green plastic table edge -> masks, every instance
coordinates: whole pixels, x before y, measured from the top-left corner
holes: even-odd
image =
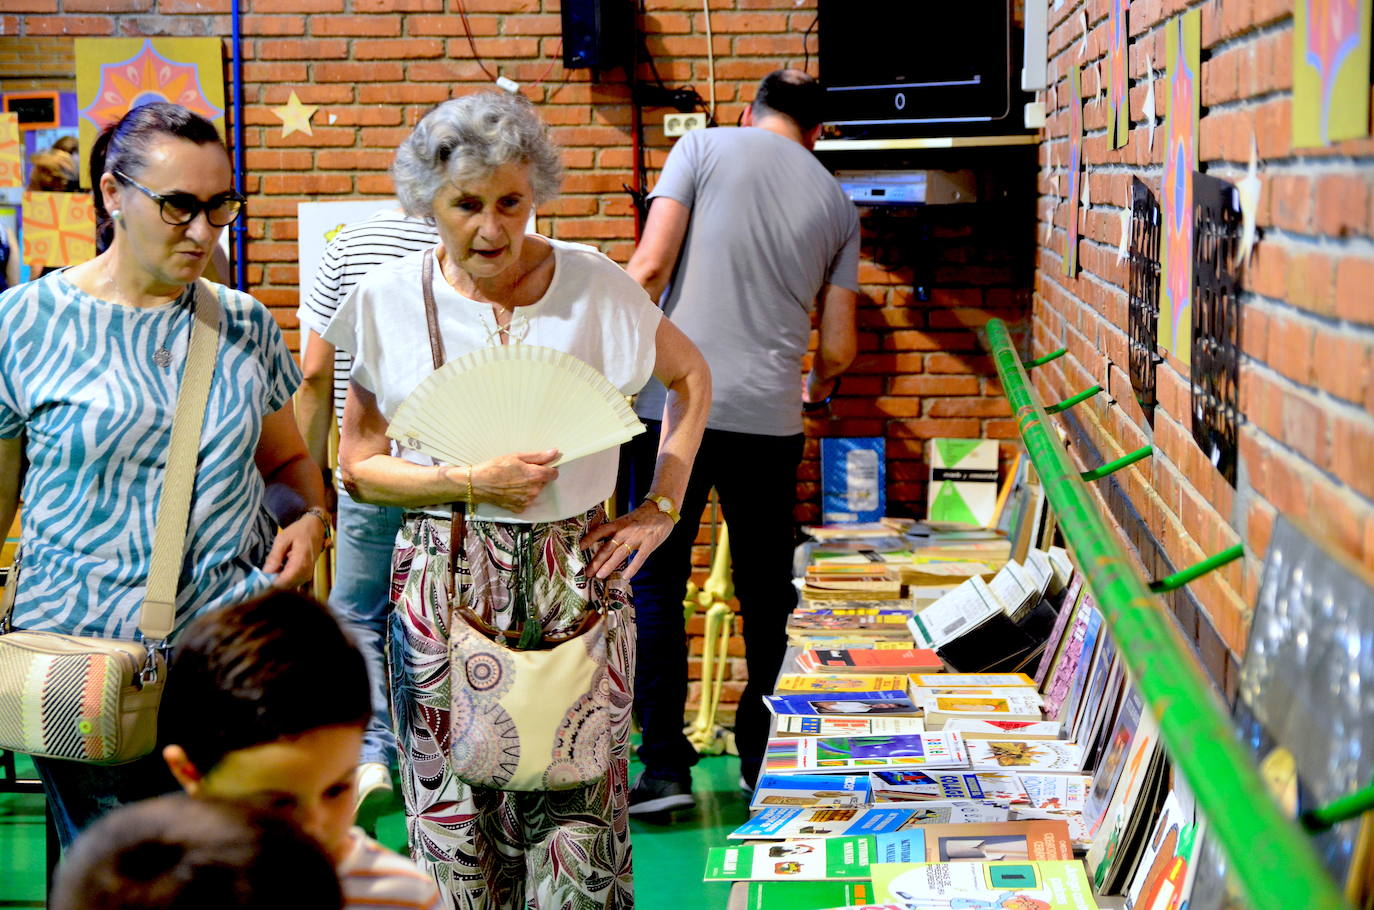
[[[993,318],[986,327],[990,349],[1027,452],[1038,473],[1067,544],[1111,630],[1144,699],[1160,722],[1161,735],[1175,766],[1183,774],[1208,825],[1208,836],[1217,839],[1250,906],[1256,910],[1349,909],[1342,893],[1325,869],[1299,823],[1283,814],[1259,776],[1253,758],[1240,744],[1228,713],[1177,629],[1135,568],[1095,504],[1037,398],[1003,320]]]

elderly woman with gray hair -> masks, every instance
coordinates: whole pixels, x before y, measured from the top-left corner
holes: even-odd
[[[392,693],[412,853],[460,908],[615,908],[632,906],[626,774],[634,640],[633,621],[624,584],[671,531],[711,401],[709,371],[700,353],[616,264],[591,247],[525,233],[532,211],[555,196],[561,180],[559,153],[530,104],[520,96],[483,92],[444,103],[424,118],[399,149],[392,172],[406,214],[433,219],[440,245],[375,269],[344,302],[323,337],[355,354],[340,446],[340,470],[355,498],[408,509],[393,560]],[[442,465],[386,437],[395,410],[436,364],[488,346],[523,343],[561,350],[588,363],[628,396],[655,375],[671,390],[652,496],[628,514],[608,521],[601,504],[614,490],[618,456],[614,448],[559,465],[557,451],[514,452],[471,466]],[[495,765],[511,755],[510,743],[463,716],[461,690],[488,684],[449,653],[454,624],[478,625],[504,647],[533,621],[547,642],[567,640],[586,626],[592,612],[602,616],[610,706],[593,760],[601,764],[588,784],[561,789],[515,790],[474,784],[469,765],[455,767],[456,745],[466,754],[488,749]],[[540,678],[540,690],[553,696],[576,682]],[[463,402],[454,402],[454,420],[463,420]],[[463,503],[466,518],[447,504]]]

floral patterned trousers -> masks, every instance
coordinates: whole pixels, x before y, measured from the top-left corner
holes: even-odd
[[[587,555],[577,548],[582,535],[605,518],[599,507],[583,515],[543,525],[469,521],[458,578],[461,601],[497,628],[511,627],[511,606],[519,595],[536,605],[546,633],[574,627],[588,608],[604,607],[613,718],[607,774],[594,784],[569,790],[520,792],[491,790],[466,785],[454,775],[447,757],[451,740],[448,579],[450,523],[423,513],[408,513],[393,556],[390,655],[393,705],[410,848],[413,859],[434,878],[454,910],[626,910],[633,907],[628,811],[628,743],[635,632],[626,589],[586,577]]]

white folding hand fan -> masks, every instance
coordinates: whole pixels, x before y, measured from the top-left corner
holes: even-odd
[[[474,465],[503,454],[559,449],[557,465],[622,444],[645,430],[623,395],[598,370],[570,354],[541,346],[516,344],[482,348],[449,362],[422,381],[398,407],[386,434],[405,446],[452,465]]]

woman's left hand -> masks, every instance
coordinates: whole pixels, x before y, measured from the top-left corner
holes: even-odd
[[[268,573],[277,574],[273,586],[278,589],[294,589],[312,580],[317,559],[324,546],[325,534],[323,523],[313,514],[307,514],[279,531],[262,569]]]
[[[600,541],[601,545],[597,547],[588,570],[595,577],[605,579],[619,568],[624,579],[628,581],[639,569],[652,551],[668,537],[674,526],[672,519],[651,503],[644,503],[625,516],[599,525],[585,536],[580,544],[583,549],[590,549]]]

